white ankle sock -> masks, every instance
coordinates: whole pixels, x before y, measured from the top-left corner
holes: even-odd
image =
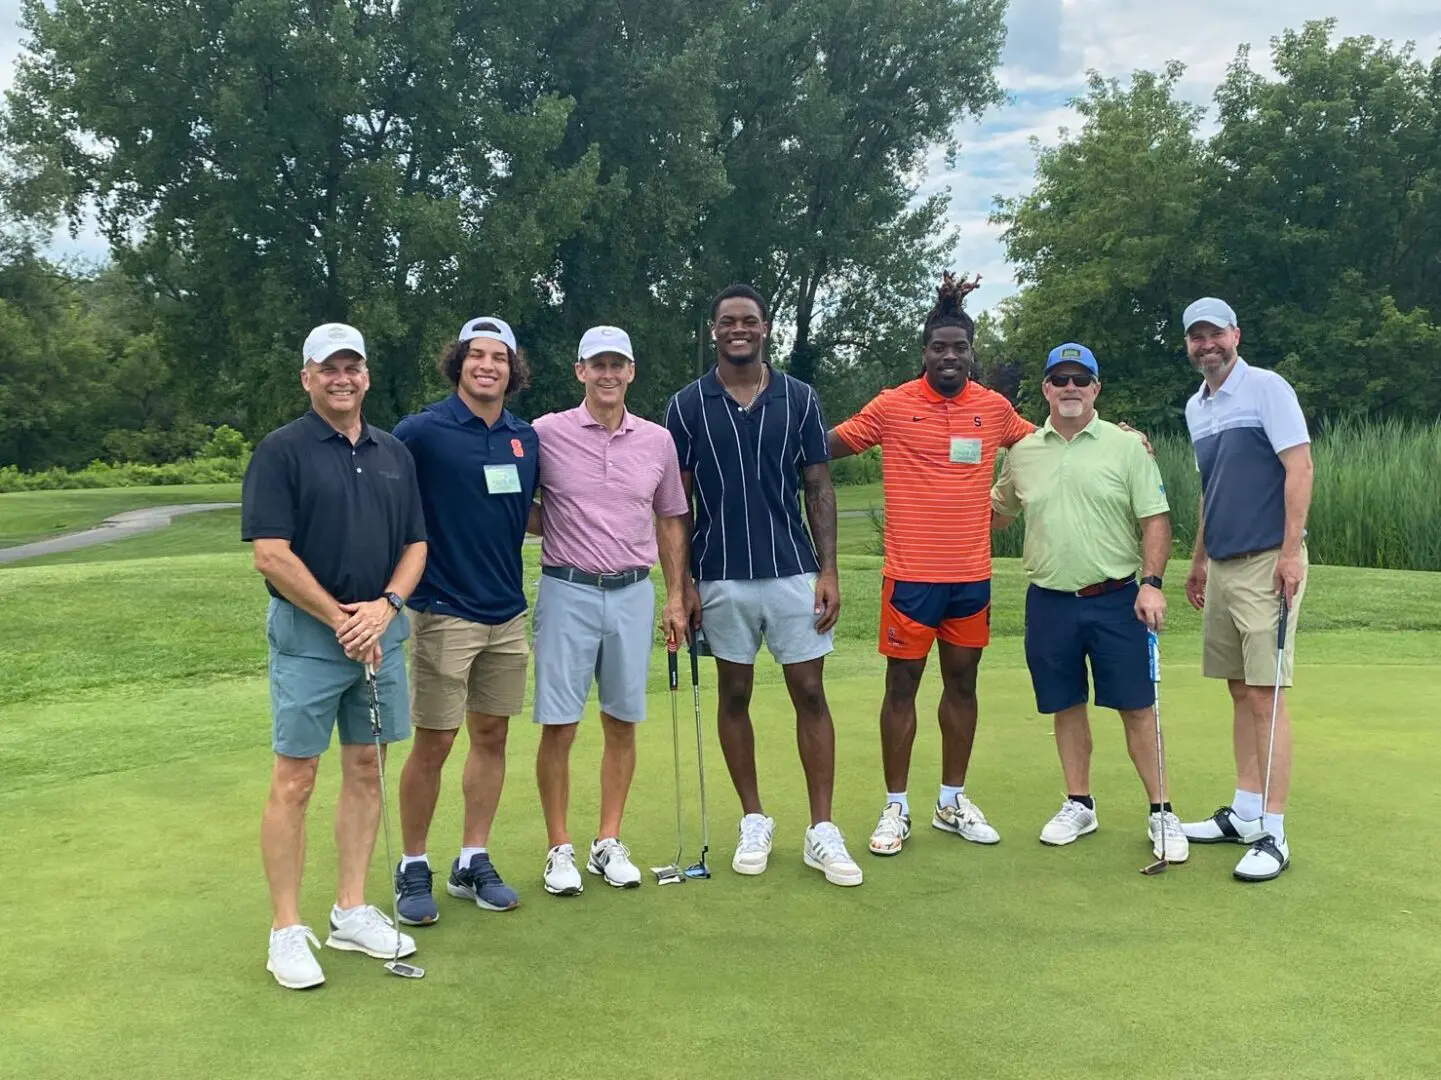
[[[417,856],[403,855],[401,863],[401,870],[403,871],[410,865],[414,863],[422,863],[429,867],[427,853],[423,853]]]
[[[903,791],[901,792],[887,792],[886,797],[886,804],[899,803],[903,814],[909,814],[908,793]]]
[[[1235,792],[1232,807],[1238,817],[1247,821],[1254,821],[1261,818],[1263,810],[1262,805],[1262,794],[1258,792],[1248,792],[1237,788]]]
[[[1277,814],[1267,813],[1262,816],[1262,826],[1273,838],[1279,844],[1285,843],[1284,824],[1283,825],[1284,814]]]
[[[964,785],[958,786],[952,786],[941,784],[939,790],[938,803],[942,805],[954,804],[958,795],[964,796]]]
[[[459,862],[460,868],[469,868],[472,857],[477,854],[484,854],[488,851],[486,847],[463,847],[460,849]]]

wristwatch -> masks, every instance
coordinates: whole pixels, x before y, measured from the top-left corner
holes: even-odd
[[[394,592],[387,592],[383,596],[397,613],[402,612],[404,605],[404,600],[400,595]]]
[[[1162,577],[1155,575],[1149,575],[1141,577],[1140,585],[1149,585],[1159,590],[1163,588],[1163,581]]]

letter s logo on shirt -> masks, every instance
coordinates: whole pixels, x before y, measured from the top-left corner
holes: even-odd
[[[980,428],[982,425],[982,417],[978,415],[973,418],[973,424],[976,428]]]

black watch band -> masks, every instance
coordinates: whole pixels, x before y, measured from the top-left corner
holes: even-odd
[[[1155,575],[1147,575],[1140,578],[1140,584],[1152,586],[1159,590],[1163,588],[1163,581],[1162,577]]]
[[[404,601],[396,592],[388,592],[383,596],[397,613],[403,610],[404,605]]]

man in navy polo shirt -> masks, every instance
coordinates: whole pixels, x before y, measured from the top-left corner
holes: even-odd
[[[1291,725],[1275,673],[1280,659],[1280,688],[1291,685],[1297,615],[1304,594],[1308,560],[1304,538],[1312,488],[1313,469],[1307,425],[1293,388],[1276,372],[1249,366],[1237,353],[1241,336],[1234,311],[1222,299],[1200,298],[1183,315],[1188,355],[1205,382],[1187,403],[1186,416],[1202,481],[1200,514],[1186,594],[1190,604],[1203,611],[1203,675],[1226,679],[1233,704],[1233,737],[1237,782],[1234,800],[1207,820],[1182,826],[1192,843],[1230,842],[1251,845],[1232,873],[1242,881],[1265,881],[1277,877],[1290,863],[1283,818],[1291,771]],[[1289,610],[1283,654],[1278,658],[1277,641],[1282,597]]]
[[[467,321],[454,344],[439,357],[439,367],[456,393],[401,421],[394,431],[414,457],[431,546],[426,572],[408,604],[415,612],[412,651],[412,712],[416,740],[401,777],[400,794],[404,856],[396,870],[397,907],[402,923],[425,926],[438,919],[426,846],[444,765],[463,720],[471,740],[462,775],[464,818],[460,854],[451,864],[446,892],[492,912],[514,909],[519,900],[492,865],[487,846],[504,779],[508,720],[523,709],[528,657],[521,552],[537,480],[539,441],[532,427],[506,410],[504,401],[528,385],[528,369],[509,325],[495,317]]]
[[[696,590],[688,590],[688,606],[698,617],[716,662],[719,686],[718,735],[743,811],[733,869],[740,874],[761,874],[768,864],[775,821],[764,813],[757,786],[753,731],[748,713],[755,659],[763,639],[783,671],[796,714],[798,746],[807,781],[812,824],[804,835],[803,861],[837,885],[860,885],[863,877],[831,818],[834,771],[834,728],[823,689],[823,666],[840,606],[836,558],[836,503],[828,469],[827,433],[817,396],[811,386],[772,369],[763,357],[769,330],[766,302],[748,285],[731,285],[713,300],[710,323],[718,361],[705,375],[678,391],[667,405],[666,423],[676,444],[684,486],[696,505],[691,561]],[[803,479],[810,534],[801,520],[798,504]]]

